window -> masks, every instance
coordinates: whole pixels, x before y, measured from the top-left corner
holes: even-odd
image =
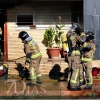
[[[17,15],[17,24],[18,26],[29,25],[33,25],[33,15]]]

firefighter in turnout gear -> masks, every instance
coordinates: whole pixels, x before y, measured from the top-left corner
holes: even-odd
[[[39,47],[36,42],[31,38],[33,37],[30,37],[26,31],[22,31],[20,32],[18,37],[21,39],[24,44],[24,51],[26,55],[26,62],[24,63],[29,63],[30,79],[29,77],[30,81],[30,82],[27,83],[27,85],[32,86],[36,86],[38,84],[42,84],[41,77],[41,73],[39,69],[39,65],[42,57],[41,53],[39,49]]]
[[[67,35],[68,44],[69,48],[68,57],[69,73],[68,78],[68,83],[67,88],[73,91],[81,90],[81,89],[78,85],[80,81],[83,81],[83,76],[80,75],[80,71],[82,74],[83,69],[81,65],[81,58],[80,60],[81,55],[80,46],[84,43],[86,39],[86,35],[85,34],[81,28],[79,24],[75,23],[74,23],[70,29],[70,30]]]
[[[87,37],[86,42],[84,42],[83,46],[83,50],[81,51],[83,51],[81,59],[83,67],[85,71],[85,77],[86,85],[85,89],[91,89],[92,87],[93,82],[92,77],[92,62],[94,55],[95,49],[95,45],[93,41],[94,37],[94,33],[89,31],[86,33],[86,39]]]

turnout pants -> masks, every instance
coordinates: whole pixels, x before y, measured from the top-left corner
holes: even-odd
[[[83,65],[83,67],[85,71],[85,76],[86,84],[91,86],[93,84],[92,73],[92,62],[84,62]]]
[[[80,57],[81,56],[73,56],[71,60],[71,68],[72,72],[69,80],[70,82],[70,88],[76,88],[79,81],[79,70],[81,65],[80,62],[81,64]]]
[[[40,62],[42,57],[41,56],[37,58],[30,61],[29,68],[30,74],[30,78],[32,82],[32,83],[37,84],[37,82],[41,82],[41,73],[39,69]]]

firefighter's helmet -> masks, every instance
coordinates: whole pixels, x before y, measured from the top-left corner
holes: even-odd
[[[82,30],[81,26],[77,23],[72,23],[72,26],[70,28],[71,31],[78,33],[82,31]]]
[[[86,36],[87,40],[93,40],[95,35],[93,32],[89,31],[87,33],[86,31]]]
[[[22,39],[20,40],[24,40],[28,38],[29,36],[27,32],[26,31],[22,31],[20,32],[18,37]]]

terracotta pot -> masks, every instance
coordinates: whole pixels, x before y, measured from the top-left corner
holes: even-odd
[[[60,48],[47,48],[47,52],[49,57],[50,58],[54,59],[59,57],[60,52]]]
[[[63,49],[61,49],[60,52],[61,58],[64,58],[66,53],[65,53]]]

